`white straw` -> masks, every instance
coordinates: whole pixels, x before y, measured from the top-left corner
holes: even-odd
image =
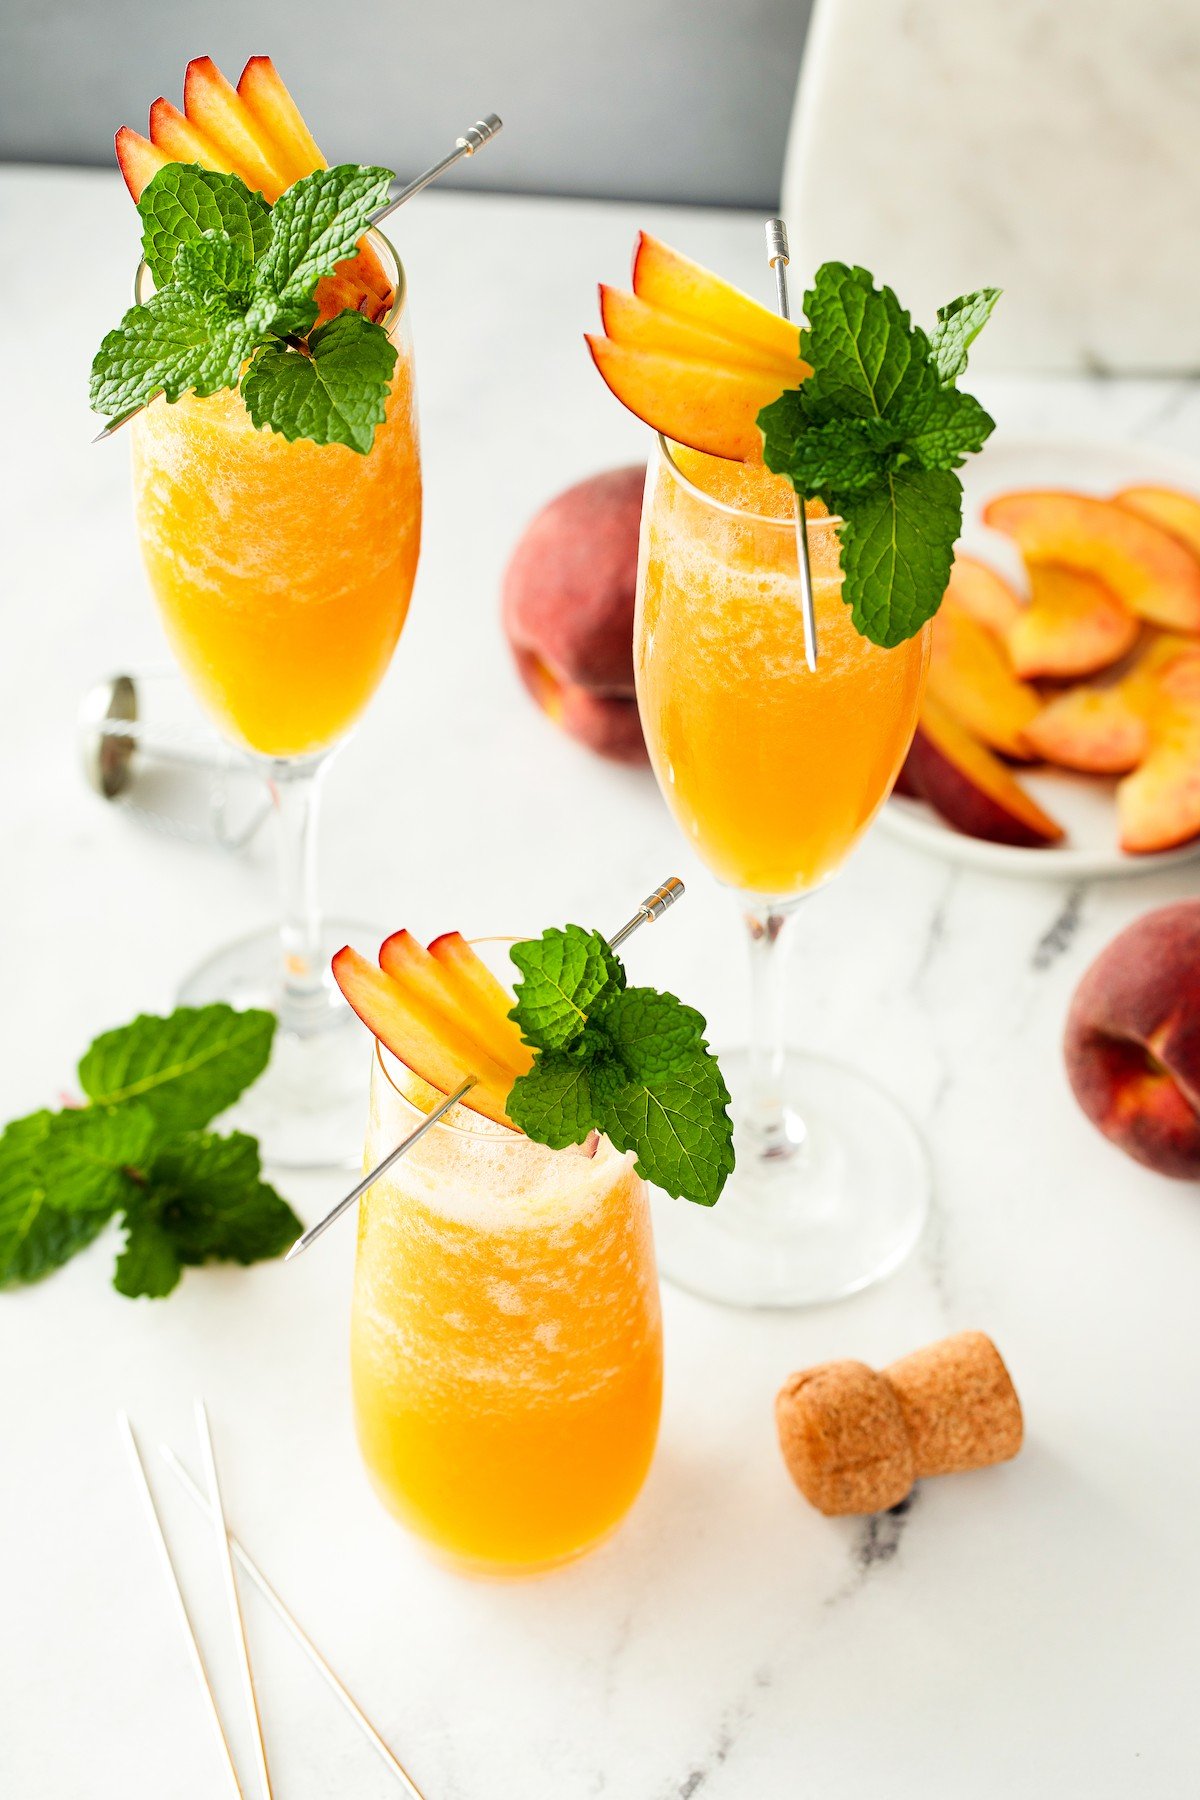
[[[390,1771],[395,1775],[412,1800],[424,1800],[424,1796],[312,1641],[235,1536],[230,1535],[229,1542],[233,1554],[278,1618],[349,1714]],[[171,1448],[163,1443],[160,1449],[165,1462],[196,1506],[211,1520],[213,1515],[200,1489]]]
[[[202,1399],[195,1400],[195,1414],[203,1465],[208,1486],[211,1517],[217,1534],[225,1588],[238,1654],[244,1697],[255,1735],[255,1754],[263,1800],[273,1800],[264,1736],[230,1546],[215,1456],[206,1408]]]
[[[166,1540],[128,1414],[122,1410],[117,1413],[118,1430],[126,1449],[137,1489],[144,1506],[152,1537],[184,1639],[189,1660],[196,1677],[233,1792],[242,1800],[244,1795],[217,1708],[214,1693]]]

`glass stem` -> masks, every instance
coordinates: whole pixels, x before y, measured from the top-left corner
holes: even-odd
[[[792,937],[789,929],[792,913],[791,904],[766,902],[759,907],[747,908],[744,915],[749,935],[751,974],[750,1023],[750,1086],[741,1123],[751,1142],[752,1154],[774,1163],[795,1155],[803,1139],[803,1124],[784,1101],[787,1002],[786,965]]]
[[[271,761],[267,770],[270,792],[277,816],[282,962],[281,1026],[303,1035],[317,1028],[328,1008],[321,954],[316,852],[319,791],[327,759],[324,755],[300,759]]]

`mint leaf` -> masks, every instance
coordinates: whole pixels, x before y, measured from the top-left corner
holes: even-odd
[[[583,1142],[594,1128],[597,1115],[590,1062],[561,1050],[547,1049],[537,1056],[532,1069],[516,1080],[506,1103],[506,1112],[514,1125],[535,1141],[559,1150]]]
[[[212,231],[180,246],[173,265],[172,279],[175,286],[184,288],[207,308],[222,308],[244,312],[249,302],[253,264],[238,244]]]
[[[968,455],[978,452],[994,428],[994,422],[975,397],[950,386],[936,389],[922,400],[903,423],[902,444],[908,458],[923,469],[951,470],[960,467]]]
[[[66,1211],[52,1204],[39,1168],[38,1153],[55,1114],[41,1111],[10,1123],[0,1137],[0,1286],[37,1281],[69,1260],[98,1234],[109,1218],[108,1210]]]
[[[332,271],[336,263],[352,255],[374,211],[385,203],[394,173],[381,167],[341,165],[309,174],[284,192],[272,208],[271,241],[256,269],[258,284],[280,299],[310,296],[318,280]]]
[[[139,1171],[150,1149],[155,1129],[152,1115],[143,1105],[131,1103],[120,1107],[96,1106],[65,1110],[53,1116],[36,1148],[38,1173],[52,1204],[63,1211],[102,1212],[106,1217],[126,1200],[133,1174]]]
[[[257,1141],[241,1132],[223,1136],[197,1132],[163,1144],[150,1161],[143,1184],[125,1205],[126,1242],[114,1278],[118,1290],[129,1297],[160,1297],[174,1289],[183,1267],[218,1260],[249,1264],[282,1254],[300,1234],[303,1226],[288,1204],[261,1178]]]
[[[725,1103],[714,1098],[711,1080],[700,1066],[651,1084],[620,1080],[608,1070],[597,1088],[600,1127],[619,1151],[634,1152],[637,1172],[673,1197],[708,1206],[715,1204],[733,1167],[732,1130]]]
[[[892,472],[876,490],[840,497],[835,508],[842,515],[841,550],[843,597],[853,605],[852,620],[860,634],[889,649],[911,637],[935,613],[948,584],[955,542],[962,528],[962,486],[951,472],[913,468]]]
[[[376,427],[382,423],[397,353],[382,327],[353,311],[344,311],[313,333],[305,350],[270,345],[257,356],[242,380],[242,396],[256,427],[268,426],[291,441],[304,436],[323,444],[340,443],[364,455],[370,451]]]
[[[898,405],[934,382],[928,339],[912,322],[890,288],[876,289],[866,269],[828,262],[818,270],[813,288],[804,295],[808,326],[801,331],[801,356],[813,370],[802,386],[812,419],[823,422],[838,416],[881,418],[892,414]]]
[[[969,348],[990,317],[1003,290],[996,288],[986,288],[957,298],[939,309],[931,343],[939,379],[946,385],[952,385],[966,369]]]
[[[174,279],[176,254],[181,246],[208,234],[221,234],[252,264],[266,247],[271,235],[271,211],[261,194],[251,191],[238,176],[205,169],[198,165],[171,163],[160,169],[143,190],[137,206],[143,222],[142,254],[158,288]]]
[[[970,345],[992,310],[999,290],[984,290],[943,307],[933,341],[914,325],[890,288],[877,288],[865,269],[830,262],[821,267],[805,300],[808,323],[801,333],[801,354],[812,369],[805,381],[759,412],[766,467],[789,478],[799,495],[819,497],[843,523],[841,535],[842,597],[860,634],[889,649],[915,634],[937,609],[943,597],[961,520],[961,485],[952,472],[981,447],[995,426],[978,401],[954,387]]]
[[[128,1298],[164,1298],[179,1284],[182,1266],[170,1236],[153,1212],[127,1215],[125,1244],[118,1257],[112,1283],[117,1291]]]
[[[272,1013],[254,1009],[239,1011],[221,1002],[200,1008],[179,1008],[167,1017],[141,1014],[129,1024],[98,1036],[80,1061],[77,1075],[84,1091],[96,1105],[116,1105],[135,1099],[144,1104],[160,1127],[183,1131],[201,1127],[229,1107],[264,1070],[269,1059],[276,1023]]]
[[[93,409],[113,419],[146,404],[160,392],[172,403],[191,390],[202,397],[236,385],[241,366],[257,340],[243,313],[222,300],[208,301],[185,289],[167,286],[125,314],[120,326],[105,336],[92,366],[89,394]]]
[[[590,1013],[602,995],[625,986],[624,968],[601,933],[569,924],[564,929],[550,928],[539,938],[516,944],[509,954],[524,978],[515,985],[516,1004],[509,1015],[518,1025],[525,1043],[545,1051],[567,1046],[584,1032]]]

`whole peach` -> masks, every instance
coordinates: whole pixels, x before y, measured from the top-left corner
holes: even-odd
[[[629,763],[647,760],[634,695],[632,644],[638,546],[644,467],[629,467],[598,474],[562,492],[536,515],[516,545],[503,581],[502,622],[526,688],[565,731],[601,754]]]
[[[1097,1128],[1129,1155],[1164,1175],[1200,1181],[1200,900],[1187,900],[1154,910],[1123,930],[1090,966],[1077,987],[1067,1018],[1064,1047],[1068,1076],[1078,1102]]]

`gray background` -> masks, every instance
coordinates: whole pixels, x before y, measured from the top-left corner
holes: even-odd
[[[191,55],[210,53],[233,82],[249,54],[270,52],[330,160],[376,161],[410,174],[435,159],[479,112],[498,111],[506,133],[460,182],[515,191],[774,207],[810,0],[461,0],[353,0],[32,0],[0,0],[0,159],[110,165],[113,131],[123,122],[145,132],[148,104],[161,93],[179,105],[183,68]]]

